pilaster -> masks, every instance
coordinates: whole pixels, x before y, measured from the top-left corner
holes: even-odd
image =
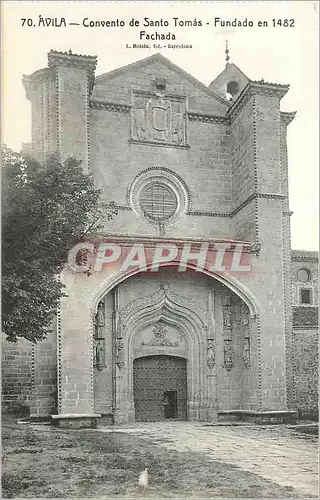
[[[89,167],[89,99],[93,85],[94,72],[97,60],[95,56],[86,56],[63,52],[50,51],[48,55],[48,64],[49,68],[54,75],[56,104],[56,143],[59,154],[62,161],[69,157],[72,157],[82,161],[84,171],[88,173]]]

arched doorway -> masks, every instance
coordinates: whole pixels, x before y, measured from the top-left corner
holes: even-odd
[[[187,363],[186,359],[180,357],[165,355],[155,355],[142,357],[134,360],[133,367],[134,400],[135,408],[135,421],[161,421],[169,419],[183,420],[187,420]]]

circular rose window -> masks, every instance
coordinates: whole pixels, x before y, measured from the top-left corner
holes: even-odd
[[[153,225],[158,227],[162,230],[166,227],[174,224],[186,214],[189,209],[190,195],[184,182],[177,174],[165,167],[150,167],[137,175],[128,189],[128,202],[138,217],[143,218]]]
[[[299,281],[304,283],[310,280],[310,274],[309,270],[305,268],[302,268],[298,270],[297,275]]]
[[[143,189],[140,196],[140,207],[146,217],[158,222],[167,220],[173,216],[177,209],[178,202],[175,194],[170,187],[160,183],[152,183]]]

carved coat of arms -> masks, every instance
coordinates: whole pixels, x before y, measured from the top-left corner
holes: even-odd
[[[160,93],[153,94],[142,92],[134,92],[133,96],[132,119],[132,139],[144,142],[151,142],[176,145],[186,145],[186,128],[185,124],[186,118],[186,106],[184,98],[173,96],[166,96]]]
[[[142,346],[157,346],[166,347],[164,346],[173,347],[178,347],[180,343],[176,342],[172,342],[172,341],[168,339],[168,333],[166,328],[161,324],[157,324],[153,329],[154,338],[152,339],[148,342],[147,343],[143,341],[141,343]]]

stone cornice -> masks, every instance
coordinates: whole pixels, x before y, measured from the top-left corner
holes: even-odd
[[[230,212],[216,212],[196,210],[188,210],[186,213],[187,216],[213,217],[230,218],[234,216],[252,201],[256,199],[270,199],[283,200],[287,198],[287,195],[280,194],[274,193],[253,193],[233,210]],[[131,207],[123,205],[117,205],[118,210],[127,211],[132,210]],[[291,215],[293,212],[282,212],[286,215]],[[151,168],[147,170],[152,170],[152,166]]]
[[[230,125],[231,122],[242,108],[248,101],[252,96],[249,92],[243,101],[241,101],[241,107],[237,108],[232,108],[235,114],[228,116],[223,116],[207,114],[192,112],[188,112],[188,117],[189,121],[193,121],[205,123],[217,124]],[[132,107],[130,104],[121,104],[113,102],[105,101],[101,99],[96,99],[90,99],[89,104],[90,108],[94,109],[124,113],[129,113]],[[296,112],[280,112],[280,116],[282,121],[287,125],[295,118]]]
[[[44,68],[39,70],[38,70],[30,75],[23,75],[22,80],[22,82],[26,92],[26,96],[29,101],[30,101],[32,92],[36,90],[39,86],[41,84],[48,81],[53,78],[52,72],[51,72],[49,68]]]
[[[292,122],[295,117],[297,112],[295,111],[293,112],[280,112],[280,117],[282,122],[284,122],[287,126]]]
[[[177,144],[167,143],[163,142],[159,143],[155,141],[151,141],[143,140],[145,141],[140,140],[130,139],[127,141],[132,144],[137,144],[145,146],[151,146],[171,148],[178,149],[190,149],[190,146],[187,144]]]
[[[318,332],[318,325],[312,325],[314,326],[308,325],[303,325],[305,326],[298,325],[294,325],[292,326],[293,330],[314,330]]]
[[[194,216],[200,216],[217,217],[230,217],[230,213],[216,212],[198,211],[196,210],[194,211],[189,211],[185,214],[187,215]]]
[[[97,63],[97,56],[84,55],[78,54],[73,54],[71,51],[67,52],[62,52],[51,50],[48,54],[48,67],[53,69],[60,66],[83,69],[87,71],[89,78],[89,92],[91,93],[94,83],[94,75]]]
[[[245,200],[233,210],[230,212],[223,213],[217,212],[195,211],[187,211],[187,215],[201,216],[218,217],[226,217],[231,218],[244,208],[247,205],[252,201],[259,198],[262,199],[278,199],[282,200],[287,198],[287,195],[268,193],[253,193]]]
[[[76,67],[85,69],[89,71],[94,71],[96,67],[97,63],[97,56],[74,54],[71,51],[67,52],[62,52],[51,50],[48,54],[48,64],[49,68],[59,66]]]
[[[230,217],[232,217],[238,213],[240,211],[247,205],[252,201],[256,199],[278,199],[282,200],[287,198],[287,196],[282,194],[272,193],[260,193],[256,192],[254,193],[253,193],[229,214]]]
[[[195,121],[207,123],[214,123],[230,125],[230,119],[224,116],[219,116],[207,114],[198,113],[194,112],[188,112],[188,119],[191,121]]]
[[[127,104],[121,104],[113,102],[105,101],[101,99],[94,98],[90,100],[89,104],[90,108],[95,109],[109,111],[114,111],[122,113],[129,113],[133,105]],[[230,120],[224,116],[220,116],[198,113],[192,112],[188,112],[188,119],[191,121],[196,121],[208,123],[217,123],[226,125],[230,124]]]
[[[294,261],[298,262],[305,261],[309,261],[318,262],[318,253],[317,251],[297,250],[292,250],[291,253],[291,260]]]
[[[289,196],[279,193],[254,193],[257,198],[261,198],[276,199],[285,199]]]
[[[254,94],[272,96],[276,96],[280,98],[280,99],[284,97],[284,95],[288,92],[290,85],[286,85],[270,83],[262,81],[251,81],[249,84],[249,88],[253,95]]]
[[[123,113],[129,113],[131,109],[132,106],[127,104],[121,104],[99,100],[91,99],[89,102],[89,107],[93,109],[112,111]]]
[[[222,243],[226,243],[230,244],[230,248],[225,251],[233,251],[236,245],[243,244],[243,251],[250,253],[255,252],[256,242],[239,240],[234,240],[227,238],[214,239],[209,237],[207,238],[177,238],[156,236],[158,237],[150,236],[138,236],[134,234],[124,234],[108,233],[107,235],[99,234],[101,241],[110,241],[125,245],[140,244],[144,244],[148,247],[152,248],[159,244],[165,243],[166,244],[174,244],[178,247],[182,247],[184,244],[189,243],[200,247],[202,243],[217,244]]]
[[[286,94],[289,89],[289,85],[274,84],[268,83],[262,82],[264,81],[256,82],[250,81],[245,87],[228,111],[226,116],[232,122],[234,119],[254,95],[277,96],[280,100]]]

